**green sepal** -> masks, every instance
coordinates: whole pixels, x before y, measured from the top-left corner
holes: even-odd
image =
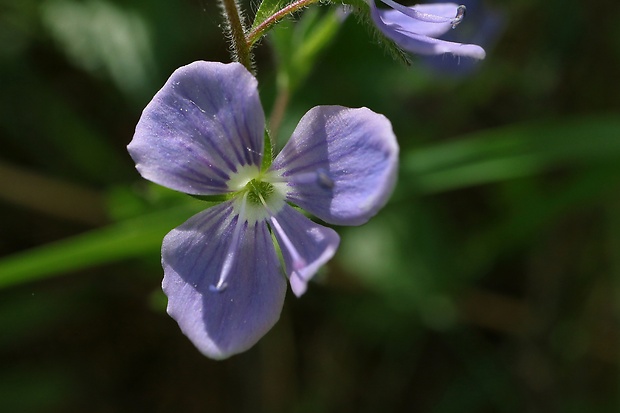
[[[198,200],[213,203],[220,203],[226,201],[230,199],[230,195],[229,194],[221,195],[192,195],[190,194],[191,197]]]
[[[268,130],[265,130],[264,137],[264,151],[261,166],[261,171],[267,171],[272,164],[274,151],[273,142],[270,135]]]
[[[347,6],[352,9],[352,11],[359,23],[363,25],[375,41],[394,59],[402,62],[408,66],[411,65],[411,60],[409,54],[408,54],[400,48],[390,39],[385,36],[375,25],[370,15],[370,7],[365,0],[338,0],[342,5]]]

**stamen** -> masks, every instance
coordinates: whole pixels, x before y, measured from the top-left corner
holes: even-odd
[[[315,183],[325,189],[332,189],[334,186],[334,182],[328,170],[323,168],[319,168],[314,172],[308,172],[304,173],[296,174],[290,177],[284,177],[272,178],[270,182],[284,182],[300,184],[313,184]]]
[[[334,187],[334,183],[328,171],[320,167],[317,171],[317,180],[320,186],[321,186],[326,189],[331,189]]]
[[[306,266],[306,262],[297,251],[296,249],[284,231],[275,217],[273,213],[267,205],[261,194],[259,193],[259,197],[264,206],[269,213],[269,217],[272,227],[280,236],[284,246],[290,254],[293,262],[293,266],[292,270],[301,278],[301,276],[298,271]]]
[[[228,285],[226,281],[230,272],[235,257],[241,230],[244,222],[245,210],[247,198],[247,192],[243,197],[241,204],[241,209],[239,212],[237,222],[235,227],[230,245],[229,245],[225,260],[221,270],[219,279],[216,285],[210,285],[208,289],[212,292],[221,292],[225,290]]]
[[[466,11],[466,7],[465,5],[461,5],[459,6],[458,6],[456,15],[452,22],[452,29],[454,29],[461,23],[465,16]]]
[[[300,255],[284,231],[275,217],[271,214],[270,219],[273,228],[278,232],[285,247],[290,254],[293,262],[293,266],[292,270],[299,276],[301,277],[298,271],[306,266],[306,262]]]

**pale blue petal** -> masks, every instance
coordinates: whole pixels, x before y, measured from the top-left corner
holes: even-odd
[[[379,11],[376,7],[374,0],[369,0],[370,11],[372,20],[380,31],[404,50],[412,53],[428,55],[438,55],[448,53],[458,56],[469,57],[477,59],[485,59],[486,53],[483,48],[477,45],[457,43],[438,39],[427,34],[425,29],[418,31],[420,22],[412,17],[404,14],[395,18],[393,12],[388,13]],[[399,12],[405,9],[412,10],[399,4]],[[410,18],[412,20],[407,24],[406,18]],[[438,22],[440,25],[445,23]]]
[[[183,332],[204,355],[216,359],[222,359],[249,349],[276,323],[281,311],[286,289],[286,281],[281,271],[271,236],[265,221],[258,221],[250,225],[242,221],[238,237],[234,236],[238,216],[233,214],[233,207],[229,201],[199,213],[171,232],[164,239],[162,250],[162,262],[164,269],[163,289],[168,298],[168,312],[178,323]],[[224,288],[216,289],[226,261],[231,264]]]
[[[358,225],[367,221],[386,203],[394,187],[398,165],[398,145],[388,119],[366,108],[351,109],[339,106],[320,106],[312,109],[302,118],[289,141],[271,165],[287,183],[287,199],[328,223],[340,225]]]
[[[135,134],[128,148],[138,170],[144,178],[159,184],[185,193],[202,195],[221,194],[229,191],[227,184],[228,178],[242,166],[253,165],[260,167],[262,157],[265,120],[257,89],[257,81],[241,64],[235,63],[228,64],[199,61],[177,69],[144,110],[136,128]]]
[[[289,278],[291,288],[295,295],[299,297],[306,291],[307,283],[315,274],[320,267],[333,257],[338,247],[340,239],[337,233],[331,229],[315,223],[288,205],[285,205],[271,220],[271,226],[280,247],[284,260],[286,273]]]
[[[390,3],[399,5],[399,9],[377,9],[381,18],[386,24],[399,26],[404,30],[422,35],[433,37],[441,36],[450,30],[457,12],[458,5],[455,3],[441,3],[423,4],[407,7],[392,2]],[[417,14],[418,18],[413,18],[409,15],[403,13],[401,7]],[[427,21],[431,19],[424,19],[425,16],[429,16],[438,17],[433,21]]]
[[[380,0],[380,1],[403,14],[415,20],[431,23],[452,23],[456,16],[458,5],[454,3],[444,3],[426,4],[410,6],[405,6],[391,0]]]

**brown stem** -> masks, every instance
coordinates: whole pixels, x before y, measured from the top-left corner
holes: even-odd
[[[278,137],[279,129],[284,116],[284,114],[288,105],[290,95],[289,94],[288,88],[281,88],[278,93],[269,119],[270,132],[272,147],[276,146]]]
[[[317,2],[319,0],[297,0],[278,11],[265,20],[246,35],[246,46],[250,49],[259,38],[272,26],[287,16],[309,5]]]

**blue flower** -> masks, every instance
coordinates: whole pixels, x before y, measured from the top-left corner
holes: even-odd
[[[265,117],[258,95],[256,79],[239,63],[195,62],[176,70],[144,110],[128,149],[141,176],[158,184],[193,195],[225,195],[227,200],[194,216],[165,236],[162,247],[163,289],[169,300],[167,310],[198,349],[209,357],[221,359],[246,350],[256,343],[279,319],[288,280],[295,295],[303,295],[311,276],[333,256],[340,243],[336,231],[313,222],[288,203],[295,204],[330,224],[357,225],[364,223],[386,203],[395,183],[398,161],[398,146],[389,121],[366,108],[353,109],[337,106],[318,106],[304,115],[288,142],[269,167],[263,167]],[[273,234],[281,252],[283,269],[274,245]]]
[[[483,60],[486,54],[483,48],[477,45],[457,43],[438,39],[437,38],[458,25],[465,16],[465,6],[459,6],[454,3],[439,3],[418,5],[407,7],[390,0],[380,0],[393,9],[385,10],[377,8],[374,0],[369,0],[371,18],[380,31],[404,50],[413,53],[428,55],[438,55],[448,53],[459,56],[465,56]]]

